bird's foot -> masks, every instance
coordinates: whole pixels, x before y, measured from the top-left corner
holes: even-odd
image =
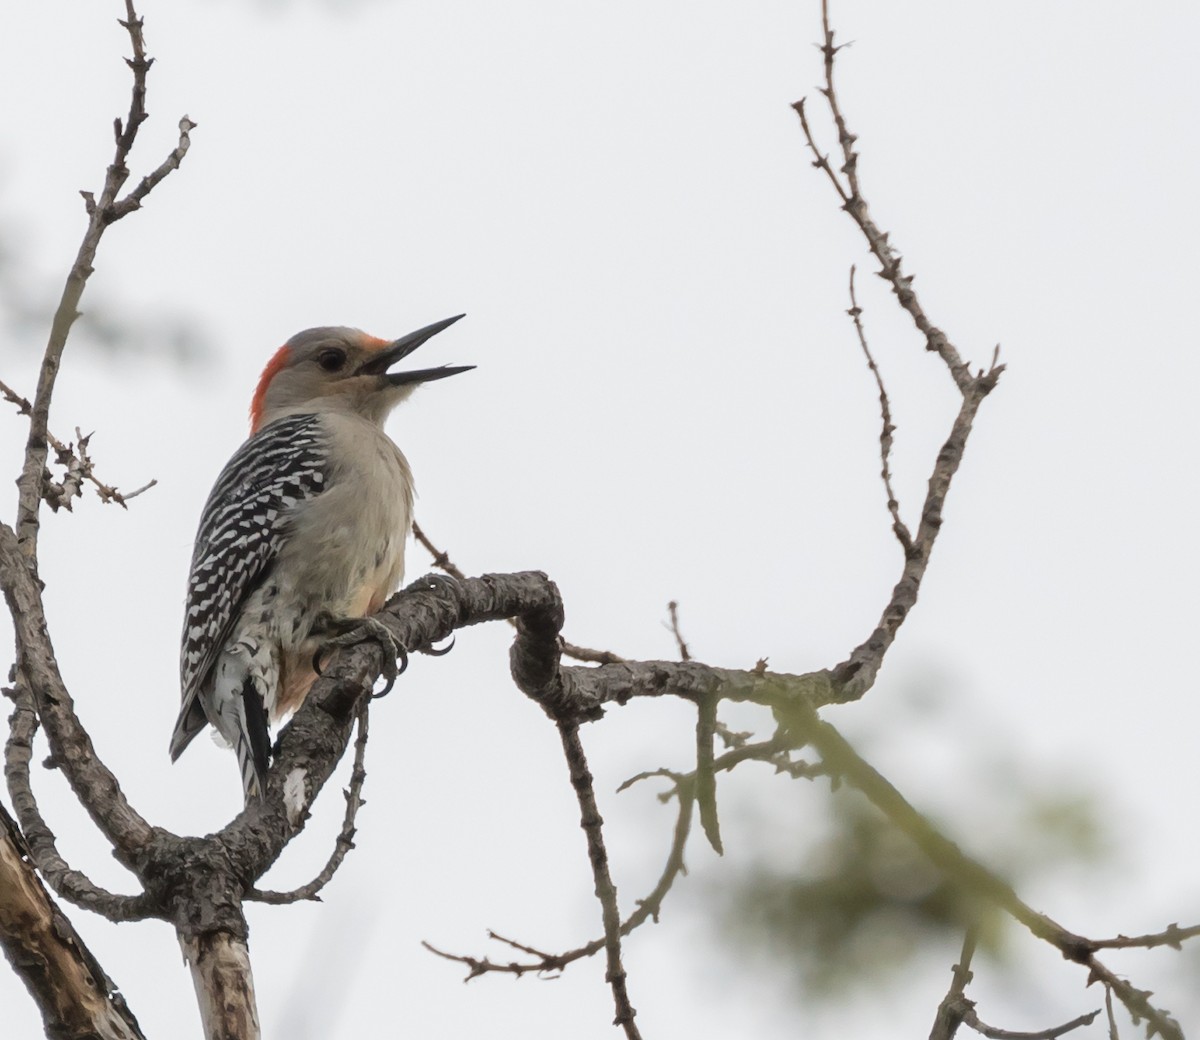
[[[318,675],[322,674],[322,660],[338,649],[369,641],[377,642],[383,650],[383,676],[386,681],[385,687],[372,697],[377,698],[385,696],[391,691],[398,676],[404,672],[408,664],[407,649],[399,643],[389,629],[374,617],[356,618],[323,618],[319,630],[323,633],[332,633],[331,638],[324,642],[314,655],[312,665]]]

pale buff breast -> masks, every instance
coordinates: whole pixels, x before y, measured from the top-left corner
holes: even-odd
[[[271,713],[273,721],[299,707],[316,677],[311,660],[323,641],[322,635],[289,623],[289,618],[312,617],[311,604],[322,604],[337,617],[362,617],[377,611],[403,580],[405,543],[411,524],[413,485],[407,461],[392,441],[375,425],[353,416],[332,415],[324,417],[330,437],[335,439],[340,466],[330,472],[327,490],[309,503],[284,554],[295,554],[297,566],[284,569],[296,576],[289,588],[281,588],[278,620],[282,653],[280,691]]]

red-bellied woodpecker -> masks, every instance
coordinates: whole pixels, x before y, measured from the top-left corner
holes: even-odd
[[[231,458],[216,481],[201,516],[191,564],[181,651],[182,708],[169,747],[174,761],[208,722],[236,749],[247,803],[263,793],[270,756],[269,724],[299,707],[316,677],[314,658],[334,634],[348,632],[381,607],[402,580],[404,545],[411,522],[413,487],[407,460],[382,429],[388,413],[419,384],[466,371],[475,366],[449,366],[393,373],[390,367],[458,319],[459,314],[390,343],[344,327],[313,328],[295,335],[274,355],[263,372],[251,405],[251,436]]]

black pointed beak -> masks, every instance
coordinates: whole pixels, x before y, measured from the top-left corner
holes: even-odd
[[[426,369],[397,372],[388,372],[389,367],[407,356],[432,337],[465,316],[461,314],[424,327],[397,340],[383,348],[359,368],[359,374],[384,375],[392,386],[411,385],[436,380],[473,369],[476,366],[442,366]]]

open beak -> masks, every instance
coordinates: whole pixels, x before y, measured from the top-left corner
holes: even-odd
[[[465,316],[461,314],[424,327],[397,340],[377,352],[359,368],[359,374],[384,375],[392,386],[412,385],[436,380],[474,369],[475,365],[457,366],[441,366],[433,368],[395,372],[387,371],[391,366],[407,356],[432,337]]]

